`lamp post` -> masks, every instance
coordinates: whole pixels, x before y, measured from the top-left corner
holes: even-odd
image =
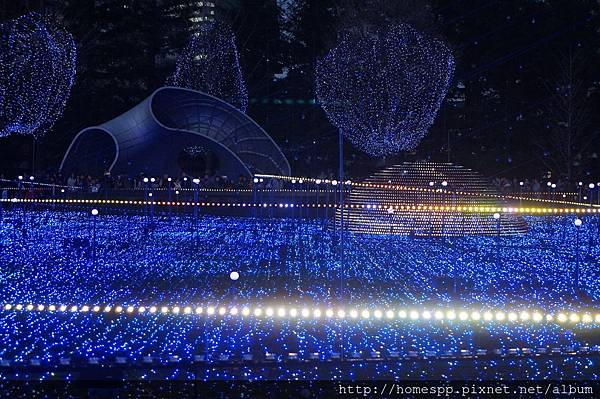
[[[582,225],[582,221],[581,219],[577,217],[573,222],[575,226],[576,230],[576,246],[575,250],[576,260],[574,276],[574,284],[575,292],[577,292],[579,288],[579,276],[580,272],[579,255],[579,232],[580,228]]]
[[[93,208],[91,212],[92,218],[92,256],[94,268],[96,265],[96,227],[97,217],[99,213],[97,209]]]

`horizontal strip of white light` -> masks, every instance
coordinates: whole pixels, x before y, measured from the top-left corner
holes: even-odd
[[[346,204],[342,207],[347,210],[360,209],[388,212],[436,212],[443,213],[452,212],[475,213],[533,214],[561,214],[600,213],[600,209],[592,208],[556,208],[534,207],[503,207],[477,206],[444,206],[420,204],[416,205],[376,204]],[[340,204],[301,203],[297,204],[289,203],[223,202],[152,201],[130,200],[76,199],[23,199],[13,198],[11,199],[0,199],[0,202],[23,203],[83,204],[94,205],[138,205],[175,206],[225,207],[248,208],[329,208],[341,209]]]
[[[7,303],[1,308],[5,311],[67,312],[74,313],[107,313],[136,315],[153,314],[192,315],[208,317],[242,317],[262,319],[322,319],[375,320],[400,321],[404,320],[417,321],[441,321],[513,323],[511,322],[572,324],[581,323],[600,323],[600,312],[577,312],[567,311],[552,313],[539,311],[521,310],[471,310],[461,309],[455,310],[446,308],[434,309],[422,309],[408,308],[404,309],[354,308],[339,308],[304,306],[251,306],[247,305],[239,306],[232,305],[178,306],[160,306],[150,305],[146,306],[114,305],[16,304]]]

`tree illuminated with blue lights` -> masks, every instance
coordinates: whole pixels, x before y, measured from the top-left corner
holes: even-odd
[[[168,85],[186,88],[201,91],[226,101],[245,113],[248,102],[248,95],[239,62],[239,58],[234,35],[229,26],[221,22],[215,21],[203,26],[191,39],[178,58],[175,72],[167,81]]]
[[[441,41],[423,34],[406,24],[399,24],[367,32],[348,32],[343,34],[340,41],[316,65],[316,94],[330,121],[357,147],[369,154],[377,156],[395,153],[414,149],[425,135],[433,122],[448,88],[454,69],[454,60],[451,52]]]
[[[62,115],[75,78],[76,68],[76,48],[72,35],[68,32],[37,13],[29,13],[5,24],[0,27],[1,41],[0,46],[0,137],[16,134],[30,135],[37,139],[45,135]]]

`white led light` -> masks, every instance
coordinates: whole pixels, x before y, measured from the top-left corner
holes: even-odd
[[[26,306],[26,310],[30,311],[33,310],[34,306],[32,304],[29,304]]]
[[[477,321],[481,319],[481,314],[477,311],[473,311],[471,314],[471,319]]]
[[[337,312],[337,317],[341,319],[345,318],[346,314],[346,313],[343,309],[339,309]]]
[[[456,313],[454,311],[450,310],[446,312],[446,315],[447,319],[452,320],[454,320],[456,317]]]
[[[192,308],[190,306],[186,306],[185,308],[184,306],[184,314],[190,314],[192,312]]]
[[[12,307],[12,305],[10,304],[5,304],[4,309],[6,310],[10,310]]]
[[[529,320],[531,316],[530,315],[527,311],[522,311],[520,314],[520,319],[524,321],[528,321]]]
[[[140,313],[144,313],[146,310],[147,309],[143,306],[141,306],[138,308],[138,312]]]
[[[584,323],[589,323],[593,321],[591,320],[593,320],[591,315],[589,314],[584,314],[581,319]]]
[[[442,311],[438,310],[434,312],[434,315],[435,319],[440,320],[444,318],[444,315]]]
[[[282,318],[286,316],[286,309],[282,307],[278,308],[277,312],[277,316]]]
[[[161,308],[161,313],[165,314],[168,313],[169,310],[168,307],[164,306],[162,307]]]
[[[197,314],[202,314],[203,312],[203,308],[201,306],[197,306],[199,307],[196,307],[195,312]]]
[[[56,306],[54,305],[50,305],[48,308],[49,311],[54,311],[56,310]]]
[[[404,310],[400,310],[398,313],[398,317],[402,319],[408,318],[407,317],[407,312]]]
[[[368,310],[364,310],[361,312],[361,316],[365,319],[368,319],[370,316],[370,312]]]
[[[262,309],[260,308],[255,308],[253,314],[254,312],[254,316],[259,317],[262,315]]]
[[[334,314],[333,310],[329,309],[327,309],[325,313],[325,314],[327,318],[331,318],[335,315]]]
[[[375,318],[380,319],[381,319],[383,315],[381,310],[377,309],[376,309],[373,314]]]
[[[16,307],[17,310],[21,310],[23,308],[22,304],[17,304]]]
[[[501,311],[498,311],[496,314],[496,320],[501,321],[505,319],[505,313]]]
[[[218,314],[222,316],[226,314],[227,310],[225,307],[219,307],[218,312]]]
[[[235,306],[230,309],[230,314],[235,316],[236,314],[237,316],[238,312],[237,306],[236,308]]]
[[[270,307],[268,307],[265,311],[266,316],[271,317],[273,316],[274,312],[272,308]]]
[[[210,307],[207,307],[206,311],[208,315],[214,315],[215,311],[215,308],[212,306],[208,306]]]
[[[562,323],[567,321],[567,316],[563,313],[559,313],[557,317],[558,321]]]
[[[134,307],[132,306],[128,306],[126,310],[127,313],[132,313],[134,311]]]
[[[313,314],[314,317],[317,318],[321,317],[321,310],[317,308],[318,309],[314,309]]]
[[[459,319],[463,321],[467,320],[469,316],[467,312],[463,311],[459,312]]]
[[[151,306],[150,309],[150,313],[156,313],[157,309],[157,307],[155,306]]]
[[[172,308],[172,313],[177,314],[180,312],[180,308],[177,306],[176,306]]]
[[[543,317],[541,313],[537,312],[534,312],[532,316],[532,319],[536,322],[542,321]]]
[[[419,313],[417,311],[413,310],[411,311],[410,311],[409,315],[411,319],[415,320],[419,319]]]
[[[571,313],[569,317],[569,321],[575,323],[579,322],[580,318],[578,314],[574,313]]]
[[[389,319],[393,319],[394,317],[394,311],[390,310],[387,310],[386,313],[386,318]]]
[[[555,318],[550,314],[547,314],[549,315],[546,315],[546,319],[547,321],[551,321]]]
[[[92,311],[96,313],[100,311],[100,307],[97,305],[93,307],[92,310]]]
[[[302,317],[306,318],[309,317],[310,313],[308,309],[304,308],[303,308],[301,312]]]
[[[596,314],[594,318],[597,323],[600,323],[600,313],[598,314]]]
[[[118,306],[115,308],[115,312],[119,313],[122,312],[123,308],[121,306]]]
[[[242,315],[244,316],[248,316],[250,313],[250,309],[248,307],[244,307],[242,310]]]
[[[518,315],[516,313],[512,312],[511,311],[508,315],[508,319],[511,321],[514,321],[518,319]]]
[[[298,313],[297,309],[293,308],[291,308],[289,312],[290,317],[294,318],[297,317]]]
[[[484,320],[489,321],[493,319],[493,315],[490,311],[486,311],[483,316]]]
[[[43,311],[45,307],[43,307],[45,306],[41,304],[37,306],[37,310],[39,311]]]
[[[76,312],[78,308],[78,307],[74,305],[75,306],[72,306],[70,310],[72,311],[70,312]]]
[[[356,319],[358,316],[358,311],[354,309],[352,309],[349,313],[351,318]]]
[[[431,318],[431,312],[427,311],[424,311],[422,314],[422,318],[426,320],[430,320]]]

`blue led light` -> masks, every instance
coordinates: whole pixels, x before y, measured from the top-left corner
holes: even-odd
[[[201,91],[226,101],[243,112],[245,112],[248,104],[248,95],[239,63],[239,58],[234,35],[230,27],[223,22],[213,21],[202,26],[198,32],[194,34],[187,45],[178,58],[175,72],[167,81],[168,85],[187,88]]]
[[[372,33],[345,33],[338,45],[330,50],[316,65],[316,94],[330,121],[345,134],[354,145],[371,155],[383,155],[414,149],[432,124],[448,88],[454,68],[454,61],[450,50],[441,42],[418,32],[408,25],[402,24],[378,29]]]
[[[0,26],[1,41],[0,46],[0,137],[15,134],[31,135],[37,138],[41,137],[50,130],[62,114],[75,78],[76,66],[76,48],[72,35],[55,24],[36,13],[29,13],[15,20]]]

